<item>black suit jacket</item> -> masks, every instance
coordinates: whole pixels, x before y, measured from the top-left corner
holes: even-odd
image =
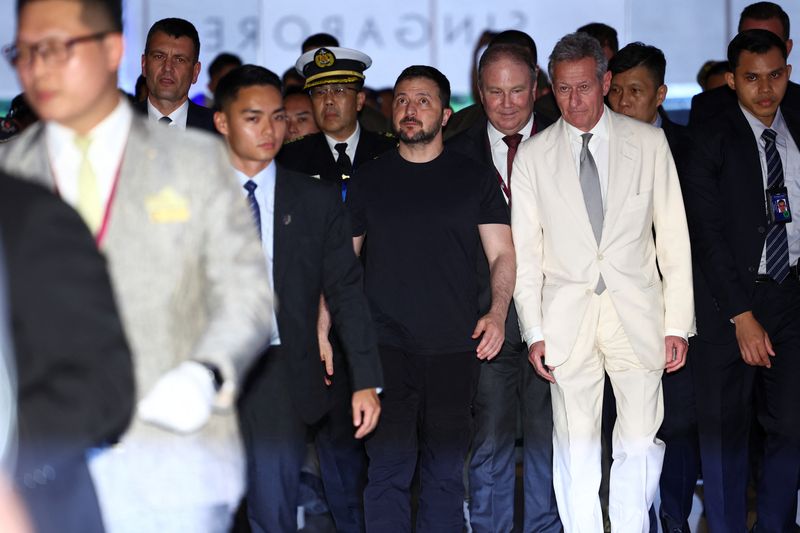
[[[473,122],[469,128],[447,141],[447,146],[452,149],[474,159],[484,165],[488,166],[496,172],[492,156],[487,129],[488,120],[484,113],[482,118]],[[489,310],[491,303],[490,273],[486,257],[481,249],[478,261],[479,282],[480,292],[479,297],[480,311],[483,315]],[[505,328],[505,342],[514,350],[521,350],[524,346],[521,336],[516,309],[512,300],[509,307]],[[539,114],[535,114],[534,125],[537,133],[542,131],[552,124],[550,120]],[[513,176],[512,174],[511,188],[513,200]]]
[[[713,118],[729,108],[738,108],[736,93],[726,85],[711,90],[702,92],[696,95],[692,99],[689,120],[689,126],[699,125],[706,121]],[[800,110],[800,85],[790,81],[787,86],[787,90],[781,105],[782,108],[791,108],[796,110]]]
[[[702,295],[695,294],[698,334],[713,340],[730,340],[734,330],[729,318],[751,309],[756,277],[769,225],[765,207],[765,194],[757,142],[749,125],[738,105],[724,111],[714,119],[692,130],[693,149],[683,175],[683,187],[694,256],[702,272],[695,272],[695,276],[702,275],[710,290],[711,302],[702,302]],[[800,146],[800,113],[781,106],[783,116],[796,143]]]
[[[324,293],[331,317],[348,362],[352,390],[382,387],[383,381],[375,334],[362,284],[362,268],[353,250],[351,229],[338,186],[286,169],[279,164],[276,175],[273,247],[273,266],[274,286],[279,304],[277,317],[282,349],[290,354],[293,397],[296,406],[306,422],[313,423],[325,413],[329,406],[328,389],[323,383],[324,370],[320,360],[316,329],[320,294]]]
[[[14,346],[17,364],[19,451],[15,476],[19,490],[30,510],[39,532],[89,532],[102,531],[96,499],[85,461],[87,449],[115,441],[127,426],[133,409],[134,391],[131,357],[117,312],[105,263],[80,216],[48,191],[0,173],[0,227],[5,253]]]
[[[341,182],[341,174],[337,169],[336,162],[322,131],[290,142],[283,146],[277,157],[278,162],[288,168],[301,173],[313,176],[318,176],[323,180]],[[354,172],[364,163],[395,147],[398,143],[395,138],[371,132],[362,127],[354,160],[352,161]]]
[[[219,134],[213,122],[214,111],[210,109],[194,103],[189,99],[189,108],[187,114],[187,127],[198,128],[215,134]],[[134,109],[146,116],[148,115],[147,101],[134,103]]]

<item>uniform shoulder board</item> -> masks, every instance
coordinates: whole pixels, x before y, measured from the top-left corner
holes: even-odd
[[[284,144],[291,144],[302,140],[308,136],[300,136],[296,138],[285,142]]]

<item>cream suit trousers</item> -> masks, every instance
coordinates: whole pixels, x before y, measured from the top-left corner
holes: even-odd
[[[575,346],[567,361],[552,371],[557,383],[551,386],[554,427],[554,485],[559,512],[566,533],[600,533],[604,530],[598,493],[601,477],[601,412],[603,397],[604,371],[609,374],[615,395],[618,415],[613,431],[613,460],[610,481],[609,516],[613,533],[647,533],[649,529],[648,510],[653,502],[658,485],[664,454],[664,443],[655,437],[663,419],[662,370],[645,370],[629,343],[609,295],[609,290],[600,295],[593,295],[582,322]]]

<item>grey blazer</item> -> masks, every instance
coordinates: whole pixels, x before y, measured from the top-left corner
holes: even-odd
[[[133,353],[138,399],[145,395],[163,374],[188,358],[216,364],[226,380],[218,401],[220,407],[201,431],[184,437],[135,420],[114,451],[98,455],[92,468],[102,504],[110,493],[114,498],[143,499],[158,507],[235,501],[243,487],[243,461],[236,419],[230,408],[239,382],[269,338],[272,299],[259,240],[221,141],[205,133],[168,131],[134,115],[111,211],[107,234],[100,248],[107,258],[114,291]],[[45,143],[44,128],[40,123],[0,149],[0,168],[51,188],[55,186]]]

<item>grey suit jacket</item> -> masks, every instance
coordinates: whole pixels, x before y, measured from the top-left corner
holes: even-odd
[[[232,403],[238,383],[268,339],[271,322],[271,301],[260,243],[220,140],[203,133],[166,131],[134,115],[111,210],[108,231],[101,247],[107,258],[113,286],[133,354],[138,399],[145,395],[163,374],[185,360],[193,359],[216,364],[226,380],[219,399],[223,407]],[[104,475],[95,478],[102,502],[104,491],[128,498],[149,498],[157,506],[226,502],[236,498],[242,489],[243,462],[236,418],[229,409],[217,412],[203,429],[194,435],[177,435],[135,420],[114,451],[99,456]],[[0,168],[54,189],[43,127],[40,123],[0,149]]]

